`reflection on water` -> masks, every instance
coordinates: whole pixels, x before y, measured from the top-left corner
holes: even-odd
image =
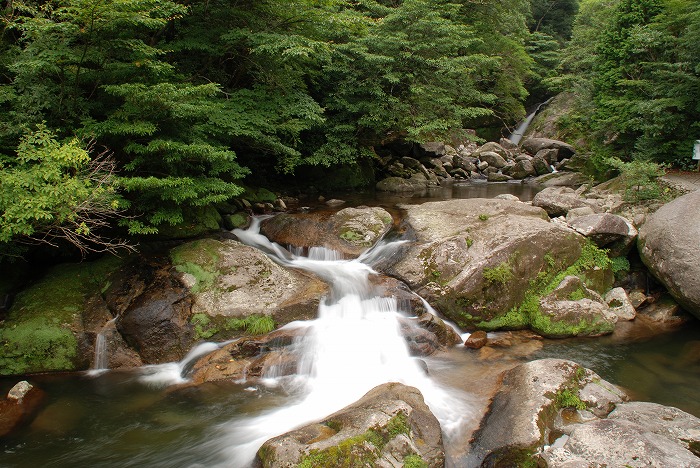
[[[541,351],[535,354],[533,358],[556,357],[572,360],[596,372],[603,378],[624,388],[634,400],[649,401],[676,407],[700,417],[700,344],[700,323],[692,322],[682,330],[645,339],[634,340],[630,342],[621,342],[614,336],[596,338],[555,341],[547,341]]]

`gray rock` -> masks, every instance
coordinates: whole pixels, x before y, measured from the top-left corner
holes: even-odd
[[[552,173],[553,169],[550,163],[541,156],[539,154],[532,159],[533,167],[537,175],[542,175]],[[548,150],[542,150],[545,151],[550,151]]]
[[[517,162],[515,166],[511,172],[512,177],[516,179],[522,179],[531,176],[535,175],[535,169],[532,163],[528,160],[522,160]]]
[[[637,234],[637,230],[623,217],[609,213],[601,213],[577,217],[569,222],[569,225],[578,232],[592,240],[598,247],[610,249],[612,257],[626,254],[636,240]]]
[[[650,321],[658,324],[676,326],[681,325],[689,321],[691,317],[683,313],[679,304],[671,297],[667,295],[663,295],[658,299],[648,304],[638,310],[638,316]]]
[[[551,149],[543,149],[538,151],[534,156],[535,159],[541,160],[549,166],[555,165],[560,159],[559,156],[559,150],[555,148]],[[552,172],[550,166],[548,172]]]
[[[546,149],[554,149],[558,150],[558,158],[559,160],[573,156],[575,152],[574,148],[570,145],[561,141],[543,138],[528,138],[521,145],[522,149],[526,151],[530,154],[535,155],[541,150]]]
[[[13,400],[17,402],[21,402],[26,395],[34,388],[30,383],[25,380],[23,380],[14,385],[10,390],[7,395],[8,400]]]
[[[572,189],[568,187],[547,187],[535,195],[532,202],[533,206],[541,207],[552,217],[564,216],[573,208],[589,207],[595,210],[596,205],[582,198]]]
[[[488,411],[473,438],[470,455],[469,466],[520,466],[517,461],[526,462],[527,453],[531,453],[548,442],[558,411],[556,394],[566,389],[577,395],[581,388],[594,381],[603,382],[597,375],[573,362],[557,359],[543,359],[522,364],[505,373],[500,388],[491,401]],[[499,465],[507,460],[511,463],[507,465]],[[605,382],[606,386],[613,386]]]
[[[609,307],[611,312],[615,313],[620,320],[633,320],[636,316],[636,311],[626,291],[621,286],[610,290],[605,296],[605,300]]]
[[[642,260],[656,278],[664,284],[671,294],[687,311],[700,318],[700,248],[700,221],[700,190],[682,196],[663,206],[657,211],[649,216],[646,222],[640,229],[638,246]]]
[[[418,157],[425,155],[429,157],[440,157],[446,154],[446,145],[442,142],[429,142],[418,145],[417,146]]]
[[[521,302],[534,277],[547,266],[545,256],[550,255],[563,265],[570,265],[579,257],[584,238],[567,228],[551,223],[543,210],[517,201],[494,199],[466,199],[401,206],[406,212],[406,221],[415,231],[417,238],[404,257],[388,270],[389,274],[402,280],[422,295],[441,312],[461,327],[472,328],[482,321],[490,321],[505,314]],[[501,282],[490,278],[483,272],[500,268],[506,276]]]
[[[547,187],[555,187],[559,186],[568,187],[577,187],[587,183],[590,180],[585,176],[578,172],[565,172],[561,171],[555,173],[540,175],[531,182]]]
[[[485,161],[480,161],[477,166],[478,170],[480,171],[484,171],[489,167],[489,163]],[[505,165],[505,162],[504,163]]]
[[[189,291],[192,301],[191,314],[205,314],[213,319],[229,317],[246,317],[252,315],[263,315],[272,317],[278,325],[282,325],[295,320],[311,318],[315,316],[320,299],[327,291],[327,285],[316,278],[292,269],[286,269],[272,261],[261,251],[232,240],[222,240],[204,239],[177,247],[172,255],[187,264],[194,265],[206,272],[211,272],[211,277],[204,275],[201,281]]]
[[[595,213],[593,209],[589,206],[583,206],[585,207],[573,208],[567,211],[566,217],[566,221],[570,224],[570,222],[579,217],[584,216],[591,215]]]
[[[490,167],[501,168],[506,165],[506,161],[504,157],[495,152],[489,151],[479,153],[479,159],[483,162],[487,162]]]
[[[431,468],[444,467],[445,460],[441,429],[438,421],[430,411],[418,390],[398,383],[388,383],[373,389],[355,403],[329,416],[322,421],[308,425],[269,440],[258,451],[256,462],[263,467],[298,466],[312,450],[321,453],[340,450],[342,459],[348,460],[352,457],[365,460],[371,466],[400,466],[404,458],[410,455],[417,455]],[[383,440],[381,446],[374,445],[376,439],[367,439],[363,437],[370,429]]]
[[[515,201],[520,201],[520,199],[516,196],[512,194],[500,194],[493,198],[498,199]]]
[[[407,179],[400,177],[389,177],[380,181],[376,185],[376,189],[381,192],[417,192],[425,190],[427,186],[427,180],[419,181],[411,179]]]
[[[563,448],[564,454],[560,454],[558,460],[549,458],[545,452],[542,458],[548,463],[547,467],[568,467],[566,453],[579,464],[582,459],[589,466],[631,467],[635,468],[648,467],[660,467],[697,468],[700,464],[697,457],[690,452],[676,445],[673,441],[645,430],[643,426],[625,420],[603,419],[601,420],[579,425],[573,431]]]
[[[613,333],[618,316],[611,312],[606,304],[587,298],[575,300],[553,300],[549,298],[542,298],[539,303],[541,315],[547,320],[541,325],[539,321],[534,321],[531,325],[532,330],[546,337],[553,338],[561,338],[573,336],[598,336]]]
[[[514,178],[510,176],[499,172],[490,172],[488,175],[488,181],[491,182],[503,182],[508,181],[513,179]]]

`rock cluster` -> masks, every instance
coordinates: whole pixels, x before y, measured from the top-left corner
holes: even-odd
[[[500,143],[488,142],[480,146],[474,143],[461,144],[456,148],[444,143],[436,142],[412,145],[404,144],[395,144],[379,150],[380,160],[379,174],[385,176],[377,183],[376,188],[381,191],[396,192],[419,191],[431,186],[437,186],[455,181],[474,180],[497,182],[529,179],[567,170],[571,159],[575,154],[573,147],[564,142],[542,138],[531,138],[518,146],[505,139],[501,139]]]

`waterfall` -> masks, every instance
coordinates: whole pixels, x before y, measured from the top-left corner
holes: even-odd
[[[527,130],[532,121],[537,113],[539,112],[542,107],[547,105],[554,98],[551,98],[546,101],[542,103],[538,104],[534,111],[529,114],[518,126],[514,132],[508,138],[511,142],[515,144],[519,144],[524,134]]]
[[[357,260],[340,260],[337,254],[322,248],[315,248],[310,257],[301,257],[271,242],[259,233],[259,219],[255,219],[248,230],[233,230],[234,234],[243,242],[264,251],[275,261],[283,265],[312,272],[330,284],[331,292],[319,306],[318,318],[306,323],[307,332],[289,348],[298,355],[297,375],[292,378],[297,400],[283,407],[234,421],[222,428],[225,435],[210,442],[213,450],[221,451],[223,459],[220,466],[248,466],[253,460],[256,452],[266,440],[312,421],[320,419],[356,401],[372,388],[387,382],[399,382],[416,387],[422,392],[427,403],[440,422],[447,439],[461,428],[470,411],[464,400],[440,387],[429,378],[416,359],[410,356],[406,343],[399,331],[398,318],[402,315],[395,298],[374,296],[368,275],[376,273],[366,262],[379,261],[383,253],[390,254],[396,251],[395,243],[381,243]],[[270,385],[279,385],[281,378],[273,367],[262,380]]]
[[[107,322],[105,324],[97,335],[95,341],[93,363],[92,368],[88,371],[89,375],[95,376],[99,375],[108,369],[108,360],[109,356],[108,351],[108,345],[106,337],[106,333],[114,329],[114,325],[118,317],[114,317]]]

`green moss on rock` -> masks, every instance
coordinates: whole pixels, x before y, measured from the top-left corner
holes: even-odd
[[[84,301],[91,295],[103,293],[110,285],[109,275],[120,266],[122,260],[115,257],[106,257],[98,261],[75,264],[60,265],[51,269],[41,280],[18,294],[0,331],[0,374],[7,375],[49,371],[77,370],[81,367],[77,335],[80,331],[81,315],[84,309]]]

